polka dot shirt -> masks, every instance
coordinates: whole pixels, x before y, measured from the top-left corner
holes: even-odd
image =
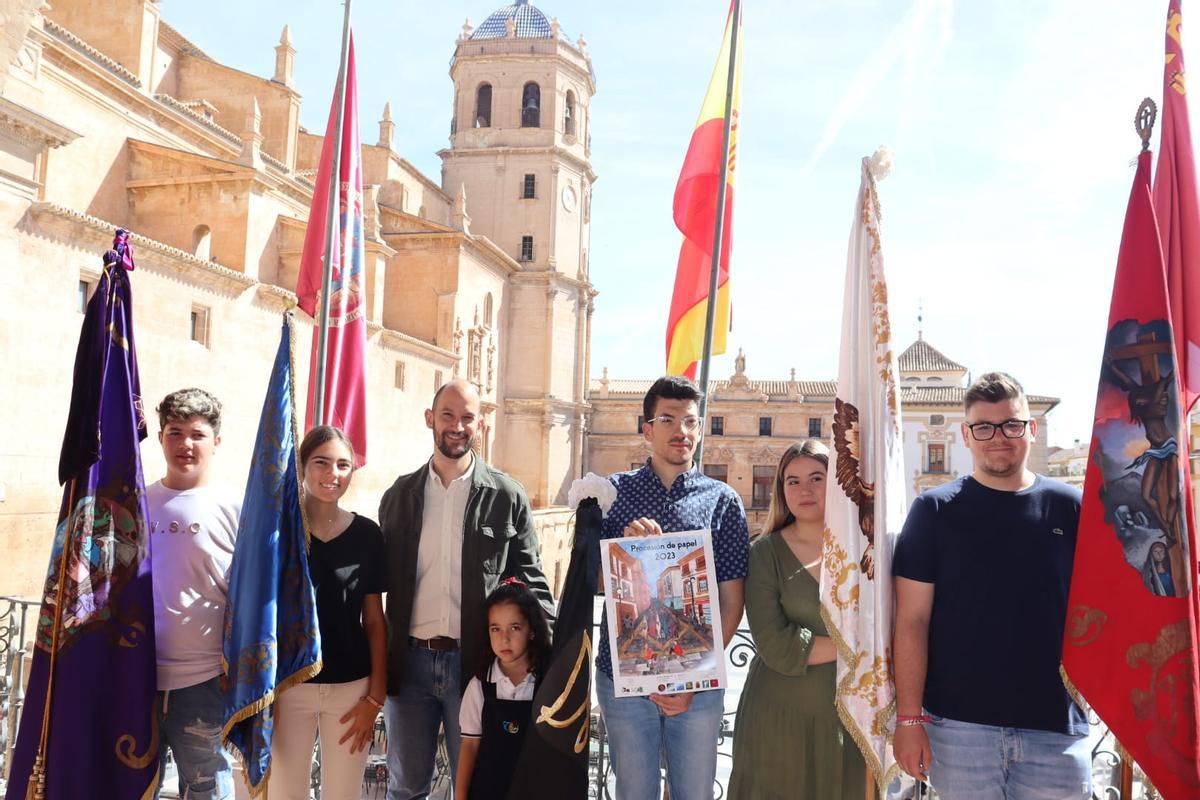
[[[646,461],[641,469],[608,476],[617,489],[617,498],[604,521],[602,535],[604,539],[621,537],[627,525],[638,518],[647,517],[656,520],[666,534],[707,528],[712,531],[716,578],[720,582],[746,578],[748,562],[749,534],[745,511],[739,495],[727,484],[704,475],[695,468],[677,477],[668,491]],[[605,604],[605,610],[602,616],[596,662],[598,667],[611,677],[612,669]]]

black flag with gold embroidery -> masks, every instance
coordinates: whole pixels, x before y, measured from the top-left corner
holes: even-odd
[[[532,730],[526,735],[507,798],[551,797],[564,800],[587,797],[590,720],[593,605],[597,584],[602,511],[595,497],[587,497],[579,502],[576,517],[574,542],[566,580],[560,599],[550,664],[535,693],[532,712]]]

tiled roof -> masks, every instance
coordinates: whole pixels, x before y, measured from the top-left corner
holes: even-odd
[[[617,379],[611,379],[607,382],[609,396],[626,394],[643,396],[650,387],[653,380]],[[790,382],[786,380],[748,380],[750,390],[770,396],[788,396]],[[834,381],[798,381],[795,385],[800,394],[814,396],[833,396],[836,385]],[[709,391],[719,394],[730,390],[730,380],[717,380],[709,382]],[[601,380],[593,379],[590,386],[593,392],[600,390]]]
[[[495,11],[475,29],[470,38],[474,40],[506,37],[507,20],[513,19],[515,23],[515,35],[519,38],[552,38],[551,24],[542,11],[523,0],[512,5],[506,6]]]
[[[953,361],[920,338],[899,355],[898,364],[900,372],[915,372],[966,371],[966,367]]]
[[[962,406],[967,388],[960,386],[901,386],[901,404],[921,406]],[[652,385],[652,380],[611,379],[607,381],[609,397],[626,396],[640,399]],[[827,398],[832,399],[836,391],[836,381],[796,381],[797,392],[809,399]],[[752,391],[763,393],[770,397],[787,397],[789,381],[779,380],[758,381],[752,380],[748,382]],[[1061,401],[1057,397],[1029,394],[1026,399],[1033,405],[1055,406]],[[710,381],[710,394],[715,391],[718,396],[729,389],[729,380]],[[601,390],[601,380],[593,379],[590,390],[594,393]]]
[[[912,387],[902,386],[901,391],[901,405],[945,405],[962,406],[967,388],[960,386],[946,386],[940,387],[922,386]],[[1028,394],[1027,399],[1031,405],[1048,405],[1052,407],[1058,404],[1060,399],[1056,397]]]

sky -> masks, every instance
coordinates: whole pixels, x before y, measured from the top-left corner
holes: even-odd
[[[918,336],[918,308],[925,340],[978,375],[997,368],[1013,373],[1030,392],[1062,398],[1048,419],[1051,445],[1089,439],[1119,236],[1140,144],[1132,125],[1141,98],[1161,99],[1165,0],[744,0],[743,79],[732,263],[733,326],[728,354],[714,358],[712,377],[728,377],[738,348],[744,348],[751,379],[835,379],[846,251],[862,158],[884,143],[894,151],[892,174],[880,183],[883,247],[895,346],[901,351]],[[669,0],[631,5],[570,0],[534,0],[573,39],[585,34],[598,83],[591,110],[593,189],[590,270],[598,294],[593,322],[593,377],[653,378],[663,371],[665,330],[680,240],[671,213],[675,183],[715,60],[728,7],[727,0]],[[374,141],[385,101],[392,105],[396,150],[437,182],[441,178],[437,150],[447,146],[453,89],[447,70],[464,21],[480,24],[498,6],[476,0],[356,0],[353,5],[364,141]],[[211,57],[251,73],[272,75],[275,44],[285,23],[291,27],[304,127],[322,131],[336,77],[343,5],[335,0],[258,3],[227,0],[162,0],[162,17]],[[1189,41],[1185,4],[1185,60],[1200,64],[1200,27]]]

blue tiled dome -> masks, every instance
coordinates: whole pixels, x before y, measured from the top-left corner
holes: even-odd
[[[507,21],[512,18],[515,22],[515,35],[519,38],[552,38],[551,24],[544,13],[524,0],[498,9],[474,30],[470,38],[474,40],[479,39],[505,38]]]

